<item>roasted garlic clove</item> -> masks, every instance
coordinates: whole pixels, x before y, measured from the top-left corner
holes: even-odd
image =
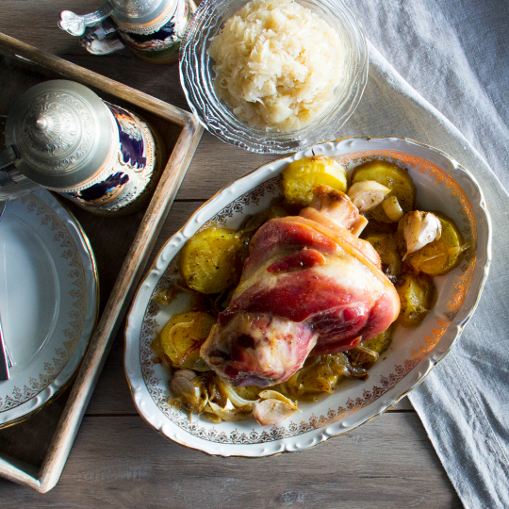
[[[390,196],[382,201],[382,206],[384,211],[391,221],[397,222],[404,216],[404,212],[400,205],[397,196]]]
[[[296,408],[294,404],[290,405],[289,403],[276,399],[265,399],[254,404],[253,412],[253,416],[258,423],[263,426],[269,425],[273,425],[288,417],[295,412]]]
[[[196,380],[197,375],[193,371],[186,369],[181,369],[176,371],[175,371],[169,383],[169,387],[172,394],[175,398],[179,398],[184,405],[194,411],[201,413],[208,400],[208,394],[202,394],[199,384]]]
[[[186,369],[181,369],[175,371],[170,381],[169,386],[172,393],[175,397],[181,397],[179,396],[190,394],[199,396],[199,388],[191,381],[197,376],[192,370]]]
[[[347,194],[361,213],[368,211],[380,204],[391,191],[390,189],[375,181],[367,180],[355,183],[349,188]]]
[[[410,211],[401,220],[402,224],[402,228],[407,250],[403,260],[410,254],[417,251],[435,240],[440,238],[442,229],[441,223],[438,217],[429,212],[417,211]]]

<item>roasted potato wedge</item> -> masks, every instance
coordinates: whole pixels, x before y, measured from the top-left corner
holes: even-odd
[[[393,337],[394,333],[394,327],[392,324],[390,327],[380,334],[373,338],[369,340],[362,342],[361,345],[372,350],[376,352],[380,355],[388,349],[392,342]]]
[[[212,227],[197,233],[187,241],[181,252],[180,265],[180,272],[190,289],[206,294],[219,293],[236,284],[240,277],[244,244],[240,236],[235,230],[217,227]]]
[[[214,318],[206,312],[198,311],[191,311],[174,315],[167,323],[162,330],[160,334],[160,346],[162,351],[174,368],[184,368],[201,371],[209,369],[200,356],[199,352],[201,344],[206,340],[212,327],[217,322]]]
[[[436,288],[431,278],[424,275],[417,275],[410,273],[404,273],[400,275],[395,286],[400,298],[401,306],[400,314],[396,322],[404,327],[414,327],[418,326],[433,307],[436,300]]]
[[[401,271],[401,258],[395,236],[387,233],[370,233],[364,237],[375,249],[378,253],[382,262],[382,268],[385,274],[389,276],[398,276]]]
[[[346,192],[347,186],[347,178],[346,173],[342,166],[334,159],[323,156],[315,156],[313,157],[300,159],[292,162],[284,169],[281,175],[280,187],[287,201],[293,204],[297,204],[303,207],[309,206],[313,198],[313,191],[316,186],[321,185],[327,185],[342,192]]]
[[[352,184],[363,181],[370,180],[375,181],[391,189],[391,193],[387,196],[396,196],[401,207],[405,213],[414,209],[416,194],[416,188],[414,183],[408,172],[393,163],[380,160],[374,160],[359,166],[352,172],[351,181]],[[381,204],[369,211],[368,215],[375,220],[387,223],[394,222],[387,216]]]
[[[424,273],[434,277],[445,274],[454,268],[460,263],[462,254],[465,248],[463,238],[459,230],[454,221],[442,213],[433,211],[433,214],[439,218],[442,228],[440,237],[417,251],[408,255],[405,261],[418,273]]]

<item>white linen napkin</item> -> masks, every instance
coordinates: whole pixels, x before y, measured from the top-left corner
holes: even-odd
[[[493,259],[490,274],[477,310],[453,350],[409,397],[420,417],[444,467],[466,508],[509,508],[509,197],[502,183],[509,187],[507,163],[509,156],[509,104],[507,90],[501,86],[509,87],[509,23],[507,4],[495,1],[483,7],[470,0],[443,2],[428,0],[414,0],[407,2],[383,2],[367,0],[351,6],[363,25],[368,36],[377,46],[370,44],[370,77],[364,96],[358,108],[338,137],[352,135],[408,137],[435,147],[451,155],[474,174],[484,192],[493,227]],[[469,140],[442,114],[405,81],[378,51],[378,46],[387,53],[400,47],[393,57],[416,86],[455,119],[468,136]],[[493,165],[497,175],[490,169],[486,159]],[[474,146],[483,152],[484,158]]]

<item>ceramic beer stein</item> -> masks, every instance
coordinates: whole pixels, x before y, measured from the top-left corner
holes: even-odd
[[[183,35],[189,19],[190,7],[189,0],[107,0],[106,4],[96,12],[81,16],[69,11],[62,11],[59,27],[75,36],[80,36],[82,45],[92,54],[102,55],[111,53],[126,46],[138,56],[146,60],[157,63],[166,63],[178,60],[180,41]]]
[[[158,181],[164,161],[162,144],[158,136],[143,119],[128,110],[104,101],[91,90],[81,84],[64,80],[54,80],[44,82],[31,88],[15,101],[7,118],[5,129],[6,148],[0,155],[0,194],[11,198],[30,190],[30,184],[34,183],[58,193],[90,211],[100,215],[121,215],[132,212],[143,205]]]

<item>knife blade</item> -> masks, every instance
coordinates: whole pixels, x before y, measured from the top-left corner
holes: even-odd
[[[6,346],[4,341],[1,320],[1,315],[0,318],[0,381],[4,381],[9,379],[9,364],[8,355],[6,350]],[[0,219],[1,219],[6,209],[7,202],[2,202],[0,205]]]
[[[3,331],[1,321],[1,316],[0,318],[0,381],[4,381],[9,380],[9,366],[7,354],[3,336]]]

